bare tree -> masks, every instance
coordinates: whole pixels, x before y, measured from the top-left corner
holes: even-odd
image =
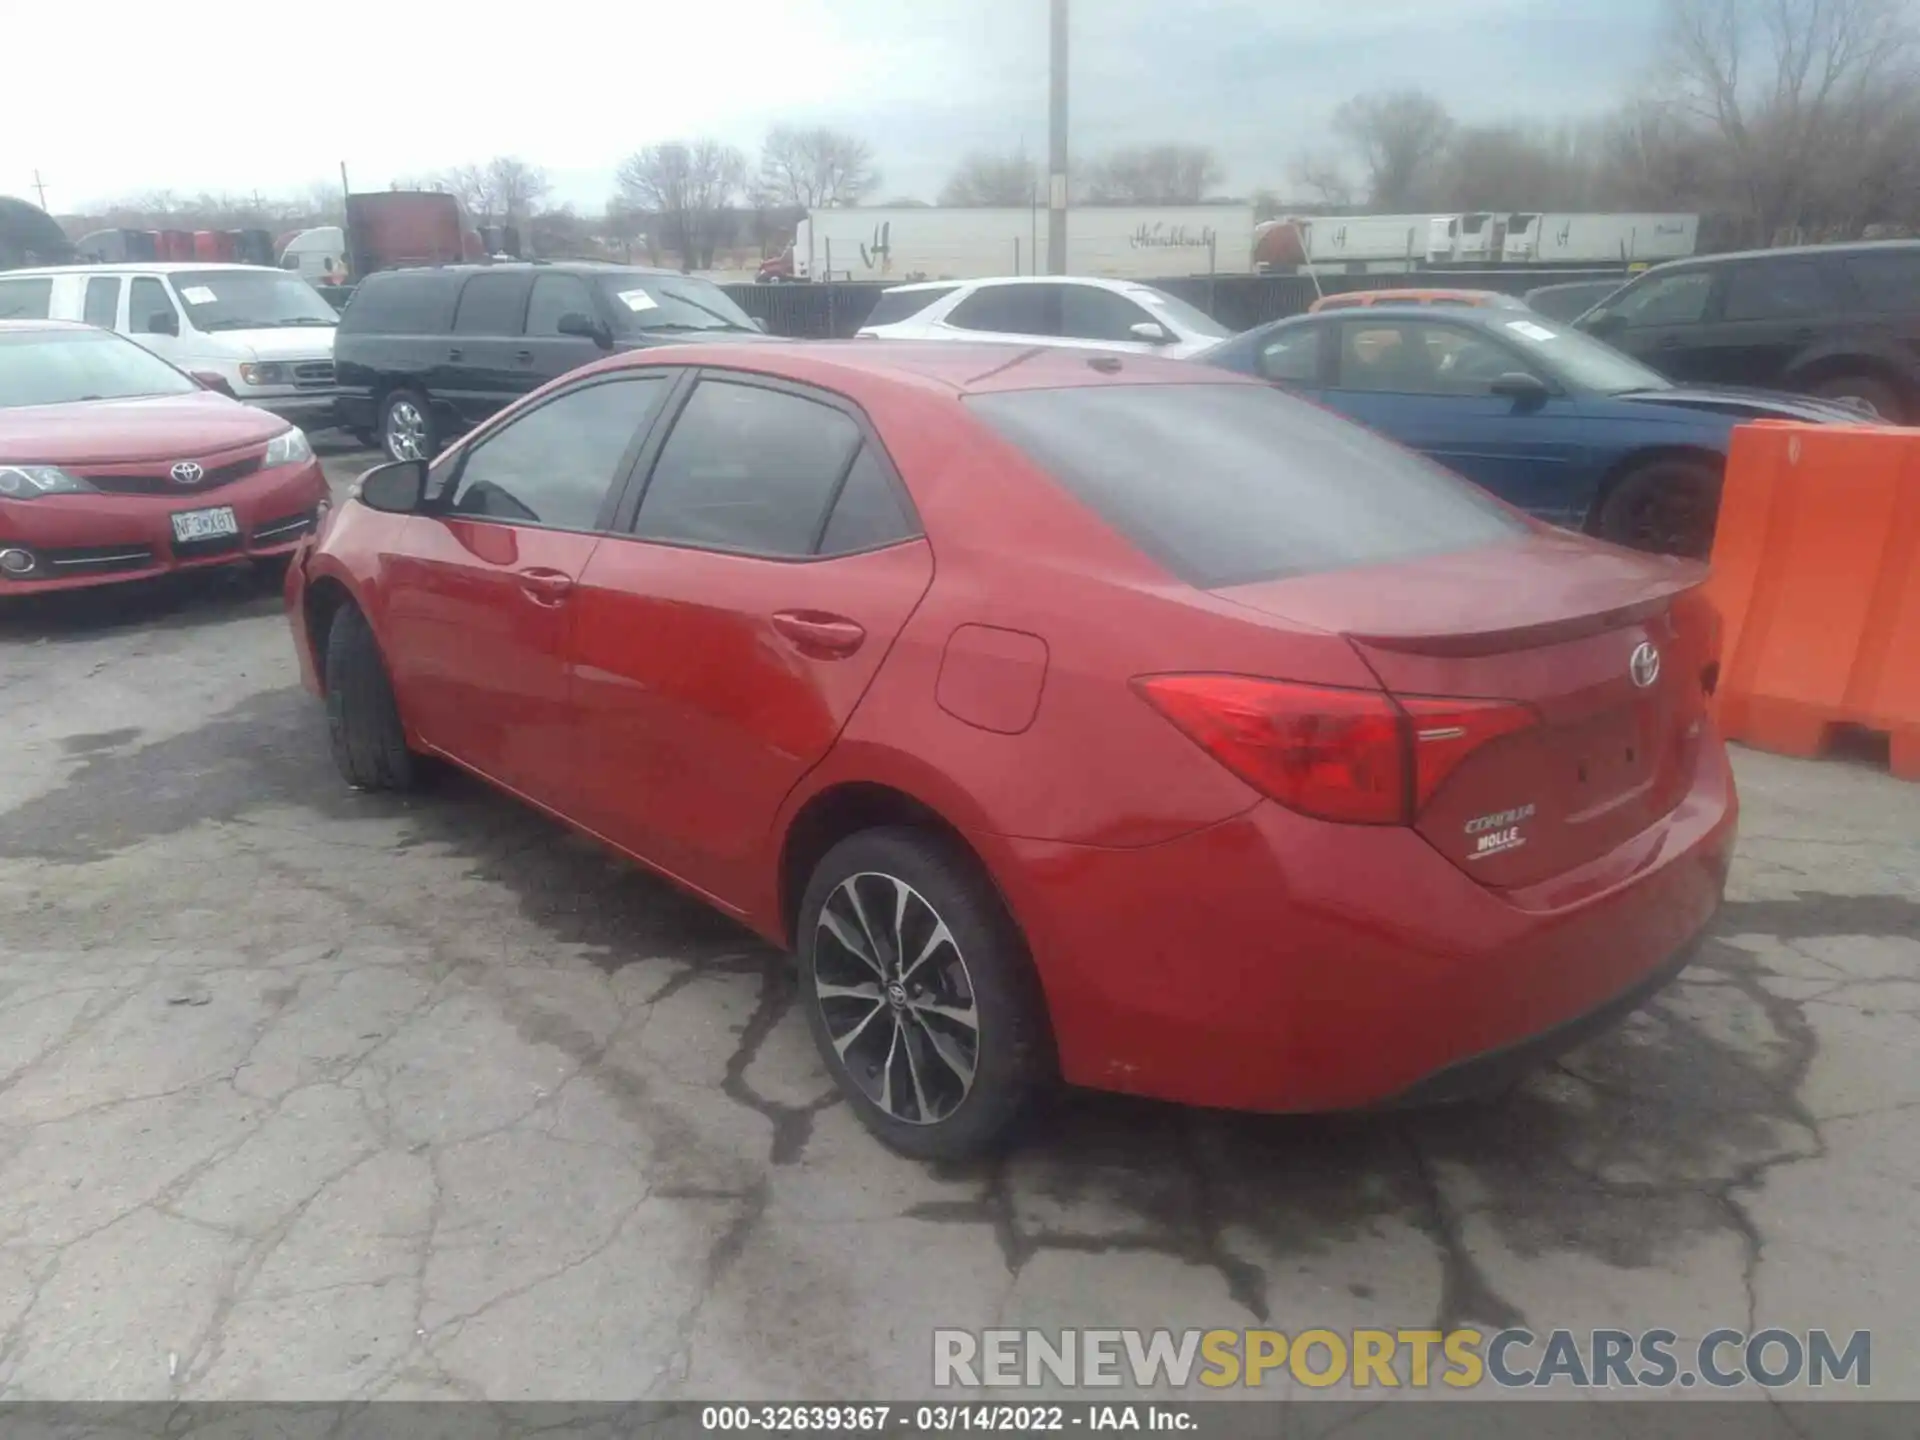
[[[1906,100],[1920,76],[1912,8],[1905,0],[1667,0],[1664,88],[1677,112],[1706,127],[1721,144],[1726,183],[1749,215],[1754,239],[1766,244],[1780,237],[1824,229],[1838,200],[1869,182],[1858,166],[1869,157],[1890,158],[1886,128],[1907,113]]]
[[[666,246],[679,252],[682,270],[711,267],[713,251],[731,226],[730,207],[744,184],[745,160],[739,151],[710,138],[686,142],[668,142],[651,145],[623,160],[616,173],[620,201],[627,210],[648,212],[658,217]]]
[[[499,156],[488,162],[486,172],[489,186],[501,222],[511,224],[528,222],[553,188],[545,168],[511,156]]]
[[[1397,210],[1417,202],[1425,172],[1446,147],[1452,131],[1452,120],[1439,100],[1424,91],[1413,89],[1353,97],[1335,110],[1332,127],[1358,151],[1368,174],[1371,201],[1378,209]]]
[[[791,207],[805,209],[856,205],[879,186],[880,176],[874,166],[871,145],[857,137],[825,127],[799,128],[776,125],[768,134],[762,148],[758,189],[759,203],[767,208]]]
[[[1223,177],[1224,172],[1215,153],[1205,146],[1165,143],[1118,150],[1088,168],[1085,185],[1087,198],[1096,203],[1169,204],[1198,204]]]
[[[1340,207],[1349,206],[1353,200],[1353,189],[1348,177],[1335,160],[1322,155],[1303,153],[1289,165],[1289,179],[1317,203]],[[1279,210],[1276,203],[1274,214]]]
[[[979,152],[964,157],[941,191],[940,203],[947,206],[981,207],[1029,205],[1039,193],[1039,173],[1036,165],[1023,150],[1002,154]]]
[[[432,188],[454,195],[466,216],[476,223],[493,223],[496,214],[497,197],[487,165],[469,163],[451,168],[433,177]]]

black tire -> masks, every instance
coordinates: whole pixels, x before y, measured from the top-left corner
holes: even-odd
[[[1898,388],[1887,380],[1871,374],[1851,373],[1822,379],[1811,387],[1813,395],[1830,400],[1854,400],[1867,402],[1881,419],[1894,424],[1904,424],[1908,404]]]
[[[325,660],[325,702],[331,749],[337,767],[350,786],[364,790],[409,790],[418,783],[418,763],[409,749],[387,672],[370,625],[356,607],[348,602],[337,610],[329,631]]]
[[[990,883],[970,856],[925,831],[888,827],[861,832],[835,845],[816,867],[799,907],[796,939],[802,1000],[817,1047],[834,1080],[862,1122],[889,1148],[920,1159],[958,1160],[1003,1144],[1049,1067],[1045,1009],[1023,939]],[[883,985],[869,957],[833,938],[835,925],[874,945],[893,980]],[[849,889],[868,918],[867,936],[856,929]],[[952,944],[931,942],[943,924]],[[870,987],[874,1000],[851,993]]]
[[[1702,462],[1677,458],[1651,460],[1627,472],[1609,489],[1595,517],[1594,530],[1600,537],[1629,548],[1703,559],[1710,555],[1723,481],[1718,468]]]
[[[413,389],[401,388],[389,393],[382,402],[379,438],[380,448],[389,460],[432,459],[438,452],[440,439],[431,406],[425,396]]]

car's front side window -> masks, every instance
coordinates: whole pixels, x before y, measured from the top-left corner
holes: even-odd
[[[1606,315],[1619,317],[1629,329],[1699,323],[1704,317],[1713,282],[1712,273],[1705,271],[1693,271],[1651,279],[1632,289],[1607,306]]]
[[[599,529],[606,502],[620,477],[628,451],[652,421],[671,386],[665,375],[629,375],[596,383],[566,393],[512,419],[482,439],[460,460],[452,491],[437,508],[446,515],[574,531]]]

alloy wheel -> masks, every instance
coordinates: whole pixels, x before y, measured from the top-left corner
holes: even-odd
[[[390,406],[387,418],[387,446],[390,456],[396,460],[417,460],[426,458],[424,441],[426,428],[424,416],[412,402],[401,399]]]
[[[980,1024],[971,977],[954,936],[928,899],[895,876],[863,871],[847,878],[831,892],[818,914],[812,956],[814,990],[832,1047],[853,1084],[887,1115],[902,1123],[931,1126],[954,1114],[972,1090],[980,1052]]]

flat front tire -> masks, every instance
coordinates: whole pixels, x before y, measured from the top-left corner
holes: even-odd
[[[1023,939],[980,867],[957,847],[926,831],[889,827],[860,832],[833,847],[816,867],[799,908],[796,941],[803,1003],[818,1050],[842,1093],[864,1124],[887,1146],[917,1158],[951,1160],[975,1155],[1004,1143],[1045,1071],[1046,1015]]]
[[[389,678],[373,632],[361,611],[349,602],[336,611],[329,630],[325,660],[325,703],[331,750],[339,771],[352,788],[367,790],[408,790],[419,780],[416,757],[409,751]]]

